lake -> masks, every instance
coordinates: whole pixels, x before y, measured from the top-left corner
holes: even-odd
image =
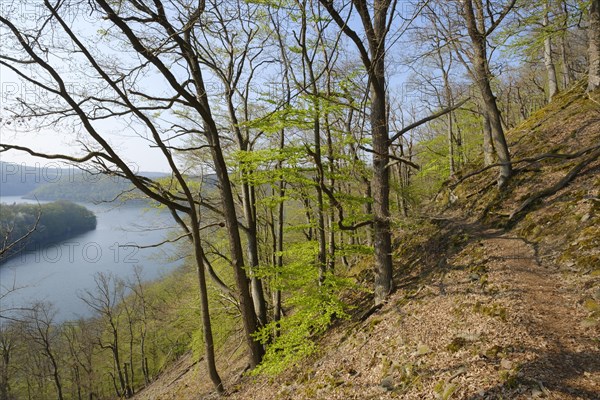
[[[96,204],[78,203],[93,211],[97,218],[97,229],[45,248],[19,254],[0,265],[0,310],[26,306],[36,301],[49,301],[57,307],[57,320],[62,321],[79,317],[87,317],[91,315],[90,311],[78,296],[86,290],[95,290],[94,274],[98,272],[111,273],[122,278],[133,277],[134,266],[142,266],[144,280],[156,279],[183,263],[177,259],[177,245],[169,243],[156,248],[122,247],[128,245],[146,246],[160,243],[177,232],[174,222],[168,212],[136,206],[118,206],[114,204]],[[0,203],[35,203],[35,201],[23,199],[17,196],[0,197]],[[19,289],[7,294],[7,291],[14,287]]]

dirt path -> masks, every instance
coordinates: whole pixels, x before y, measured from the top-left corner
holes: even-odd
[[[558,399],[600,399],[600,359],[598,331],[582,327],[581,323],[583,315],[573,288],[569,288],[568,274],[560,271],[556,267],[547,265],[541,260],[534,245],[517,236],[484,230],[482,244],[488,259],[488,269],[494,272],[494,278],[506,283],[511,296],[516,302],[511,313],[517,315],[520,325],[525,327],[534,340],[532,350],[538,356],[520,367],[520,379],[537,382],[539,387],[539,397]],[[535,397],[529,393],[525,398]]]

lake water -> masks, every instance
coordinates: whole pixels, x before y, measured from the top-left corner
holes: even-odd
[[[160,210],[131,206],[118,206],[111,204],[91,204],[79,203],[94,212],[97,218],[97,229],[48,247],[17,255],[0,265],[0,310],[22,307],[37,301],[51,301],[57,308],[57,320],[67,320],[81,316],[86,317],[91,315],[90,311],[78,297],[84,290],[95,290],[94,274],[98,272],[112,273],[119,277],[125,278],[132,277],[135,266],[141,266],[143,270],[142,275],[145,280],[155,279],[183,263],[177,259],[176,244],[167,244],[157,248],[149,248],[121,247],[130,244],[145,246],[159,243],[177,232],[170,214]],[[16,196],[0,197],[0,203],[28,203],[33,202]],[[7,294],[13,287],[19,289]]]

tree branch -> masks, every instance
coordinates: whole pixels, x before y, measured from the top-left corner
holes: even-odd
[[[402,129],[389,139],[389,142],[392,143],[393,142],[406,133],[428,122],[436,119],[444,115],[457,109],[467,102],[471,97],[467,97],[456,104],[452,106],[446,108],[438,112],[413,123]]]

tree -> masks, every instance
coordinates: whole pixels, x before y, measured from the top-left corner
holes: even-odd
[[[108,339],[105,339],[103,330],[99,331],[96,340],[101,349],[109,349],[113,357],[114,370],[116,371],[116,395],[119,396],[131,397],[133,393],[131,387],[127,381],[125,368],[121,363],[122,358],[121,353],[120,341],[122,334],[120,327],[120,315],[122,310],[118,303],[123,297],[124,287],[124,283],[111,274],[97,273],[94,278],[96,286],[95,291],[86,290],[80,297],[85,303],[101,320],[103,324],[102,328],[108,330]]]
[[[389,0],[374,0],[372,5],[364,0],[358,0],[354,2],[359,17],[366,36],[366,44],[348,24],[350,16],[343,18],[333,2],[329,0],[320,0],[337,25],[354,44],[360,55],[369,79],[370,101],[370,124],[373,152],[373,177],[372,184],[374,207],[373,223],[374,229],[375,268],[375,280],[374,285],[375,305],[383,302],[393,289],[393,275],[391,233],[390,229],[389,178],[389,146],[390,142],[387,110],[386,75],[386,40],[389,30],[389,25],[396,11],[396,3]]]
[[[544,62],[547,74],[548,86],[548,101],[551,101],[558,92],[558,83],[555,65],[553,56],[552,39],[549,32],[544,32]],[[546,0],[544,4],[544,13],[542,25],[545,30],[549,29],[550,23],[550,1]]]
[[[258,101],[251,99],[256,81],[263,76],[268,66],[275,62],[270,56],[266,55],[270,36],[260,30],[261,16],[261,8],[255,4],[235,0],[223,2],[211,2],[211,8],[204,12],[203,24],[208,28],[198,31],[202,34],[197,42],[199,62],[208,68],[222,84],[223,93],[218,103],[224,103],[229,124],[227,128],[229,136],[237,145],[237,150],[243,155],[251,152],[262,134],[251,129],[249,123],[254,116],[252,111],[258,108]],[[257,228],[256,192],[252,182],[253,169],[242,161],[236,167],[240,177],[241,203],[243,222],[247,253],[247,262],[250,274],[251,295],[259,326],[267,323],[267,310],[262,280],[256,276],[259,260],[259,252]]]
[[[94,355],[98,350],[96,344],[94,343],[93,322],[82,318],[75,321],[71,321],[63,323],[62,330],[62,337],[68,350],[68,356],[67,361],[72,371],[72,386],[75,385],[71,389],[77,393],[78,400],[86,398],[94,399],[94,386],[101,382],[94,382],[94,374],[95,370]]]
[[[132,279],[127,281],[127,286],[131,291],[133,298],[131,301],[135,304],[137,317],[139,320],[139,351],[141,368],[144,379],[144,384],[147,385],[150,383],[150,374],[147,355],[146,352],[146,342],[148,334],[148,321],[150,318],[150,307],[148,298],[147,298],[145,286],[142,280],[142,271],[141,267],[137,266],[134,269]]]
[[[25,314],[23,324],[23,331],[30,343],[36,346],[36,350],[40,352],[43,356],[48,361],[50,374],[55,387],[58,400],[64,400],[63,389],[63,385],[60,368],[59,350],[56,348],[58,344],[60,336],[60,331],[53,321],[56,313],[52,305],[44,303],[38,303],[33,305],[32,309]]]
[[[386,69],[387,39],[393,23],[397,21],[405,21],[405,25],[396,26],[395,30],[401,34],[420,11],[418,8],[412,16],[399,16],[396,7],[398,3],[387,0],[375,0],[371,3],[364,0],[353,0],[351,9],[342,17],[345,6],[340,7],[330,0],[319,0],[333,20],[354,45],[364,66],[369,81],[369,98],[370,102],[369,117],[372,149],[368,150],[373,156],[372,163],[373,177],[372,181],[374,246],[375,260],[374,299],[376,305],[381,304],[393,290],[393,275],[390,209],[390,145],[407,132],[448,113],[461,106],[464,101],[439,111],[403,128],[390,137],[389,129],[389,105],[386,78]],[[354,9],[358,16],[365,39],[361,38],[357,31],[351,28],[349,23],[352,19]],[[403,159],[396,159],[397,162],[408,162]]]
[[[0,261],[2,261],[4,257],[10,256],[25,247],[29,238],[35,233],[41,218],[41,206],[37,207],[36,215],[32,221],[28,221],[24,224],[21,212],[9,213],[12,217],[12,220],[7,220],[6,212],[10,210],[11,206],[5,205],[3,207],[4,216],[0,220],[0,237],[2,237],[2,241],[0,243]],[[29,208],[30,212],[35,210]],[[16,209],[16,206],[11,207]]]
[[[13,324],[8,324],[3,321],[0,321],[0,400],[8,400],[11,398],[10,387],[11,364],[16,341],[18,333]]]
[[[588,57],[589,67],[587,92],[592,92],[600,87],[600,0],[592,0],[591,2],[589,14],[588,39],[589,43]]]
[[[509,150],[505,138],[500,111],[491,87],[491,73],[488,60],[487,41],[489,37],[513,8],[517,0],[511,0],[504,6],[499,14],[495,15],[491,0],[463,0],[462,5],[462,16],[466,24],[468,35],[471,41],[471,52],[468,54],[473,68],[471,72],[482,97],[484,109],[490,128],[491,136],[498,159],[501,164],[498,180],[498,186],[503,187],[512,175],[512,169]],[[486,19],[486,11],[488,14]]]

